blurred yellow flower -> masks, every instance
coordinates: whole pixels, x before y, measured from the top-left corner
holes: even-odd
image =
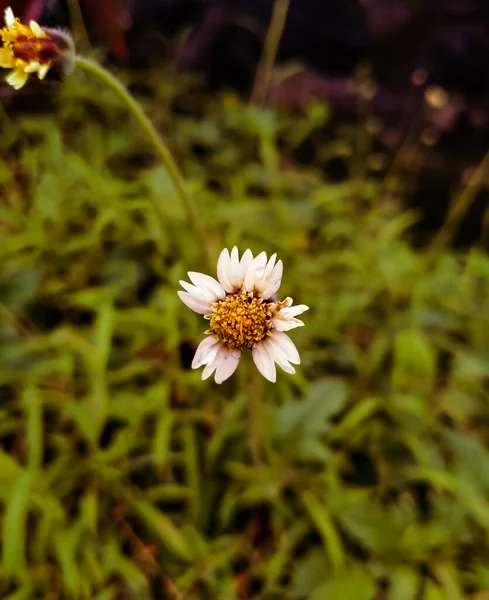
[[[22,24],[14,15],[12,10],[9,6],[5,11],[5,27],[0,30],[0,35],[4,46],[0,50],[0,67],[13,70],[5,80],[16,90],[24,86],[30,74],[36,73],[40,80],[44,79],[51,66],[53,60],[59,56],[61,51],[58,45],[45,30],[34,21],[30,21],[29,26]]]

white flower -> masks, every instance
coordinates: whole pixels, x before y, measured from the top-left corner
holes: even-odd
[[[300,364],[299,354],[293,342],[284,332],[305,324],[295,317],[309,309],[304,305],[292,306],[293,301],[288,296],[283,302],[277,302],[275,295],[280,286],[283,270],[282,260],[276,261],[276,253],[268,259],[265,251],[254,257],[248,248],[239,260],[238,250],[235,246],[230,253],[226,248],[221,252],[217,265],[217,280],[207,275],[195,272],[188,272],[191,283],[179,281],[185,291],[178,291],[179,298],[190,308],[210,321],[210,328],[205,332],[208,336],[199,344],[192,363],[194,369],[205,365],[201,379],[208,379],[215,371],[215,381],[219,384],[231,376],[237,368],[242,350],[251,349],[254,362],[261,374],[272,383],[276,381],[275,362],[287,373],[296,373],[292,364]]]

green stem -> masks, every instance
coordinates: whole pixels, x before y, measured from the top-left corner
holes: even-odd
[[[461,194],[449,210],[444,224],[430,245],[427,249],[427,253],[431,254],[440,251],[450,243],[457,232],[460,224],[475,200],[478,193],[489,171],[489,152],[488,152],[474,173]]]
[[[115,92],[125,104],[145,133],[166,170],[172,182],[190,223],[202,242],[202,248],[208,263],[210,264],[208,242],[204,231],[199,222],[196,208],[186,188],[185,182],[169,149],[140,105],[120,81],[107,70],[94,61],[78,55],[75,60],[76,66],[96,76]],[[157,206],[158,210],[162,212],[161,207]]]
[[[276,60],[279,46],[285,25],[290,4],[290,0],[276,0],[275,2],[270,25],[265,39],[263,51],[257,71],[252,93],[251,96],[251,103],[263,105],[265,101],[272,77],[273,70]]]
[[[250,390],[249,415],[250,421],[250,447],[253,464],[258,465],[262,464],[262,383],[258,372],[253,365],[252,368]]]
[[[75,41],[75,46],[83,51],[88,51],[90,48],[90,39],[86,27],[82,11],[78,0],[68,0],[68,9]]]

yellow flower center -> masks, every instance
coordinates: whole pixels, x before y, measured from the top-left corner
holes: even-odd
[[[262,299],[254,297],[252,293],[241,293],[229,295],[213,304],[212,311],[208,317],[211,325],[209,332],[218,337],[224,345],[231,349],[249,349],[266,337],[271,328],[270,318],[271,313],[267,303]]]

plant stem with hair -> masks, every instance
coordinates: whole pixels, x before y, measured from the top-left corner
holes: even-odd
[[[198,218],[197,211],[192,199],[187,190],[185,181],[169,149],[140,105],[121,82],[111,73],[96,62],[87,58],[79,56],[75,60],[75,65],[89,73],[97,77],[113,90],[124,103],[140,126],[166,170],[174,187],[188,219],[192,227],[200,239],[207,263],[211,266],[209,253],[208,240]],[[160,205],[156,204],[160,214],[164,214]]]

